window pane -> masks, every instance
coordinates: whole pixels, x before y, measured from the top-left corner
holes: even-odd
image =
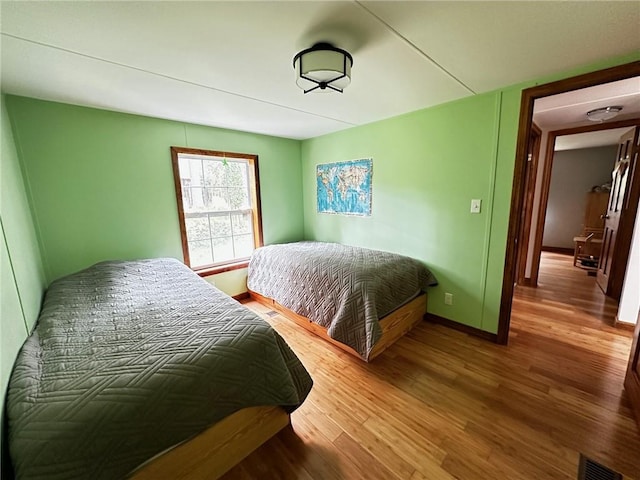
[[[179,162],[180,174],[183,190],[183,207],[185,212],[201,211],[203,206],[202,193],[202,163],[200,160],[187,158],[180,158]]]
[[[225,196],[226,194],[226,189],[218,187],[208,187],[203,189],[203,194],[202,192],[203,200],[203,206],[201,210],[210,212],[217,211],[224,211],[228,210],[228,203]]]
[[[248,190],[249,186],[249,182],[248,184],[249,178],[249,165],[246,163],[242,164],[241,163],[241,167],[242,187],[246,190]]]
[[[240,208],[241,203],[247,195],[248,192],[246,179],[247,173],[247,163],[229,162],[224,172],[224,185],[232,189],[228,194],[229,203],[232,209]]]
[[[193,203],[191,185],[190,179],[186,179],[181,179],[182,192],[183,198],[183,208],[186,210],[192,209]]]
[[[211,215],[211,237],[226,237],[231,235],[231,223],[229,215],[219,216],[221,215]]]
[[[204,167],[205,186],[224,186],[224,167],[221,161],[213,160],[206,161],[206,159],[203,163]]]
[[[177,168],[182,189],[182,197],[179,201],[185,214],[184,223],[185,242],[188,247],[191,267],[196,268],[216,264],[230,263],[239,258],[248,258],[254,249],[254,225],[256,221],[257,207],[252,200],[250,187],[255,188],[250,182],[251,178],[257,177],[254,165],[255,160],[247,160],[204,151],[200,152],[179,152],[177,156]]]
[[[248,192],[246,189],[238,187],[227,188],[226,196],[228,205],[230,210],[246,209],[250,208]]]
[[[224,237],[220,238],[213,238],[214,252],[214,256],[215,262],[220,262],[232,260],[234,259],[233,244],[231,237]]]
[[[246,172],[247,164],[234,161],[232,162],[228,162],[227,167],[224,172],[225,176],[225,180],[224,184],[227,186],[232,186],[241,187],[246,185],[243,181],[243,177],[246,177]]]
[[[212,205],[215,201],[215,193],[212,188],[204,187],[200,189],[201,193],[201,197],[202,201],[200,211],[207,212],[212,210]]]
[[[254,249],[254,243],[252,235],[241,235],[237,236],[234,236],[235,250],[236,258],[249,257]]]
[[[241,234],[252,234],[252,216],[250,212],[245,214],[234,214],[231,216],[233,224],[233,232],[234,236]]]
[[[188,241],[189,248],[190,264],[191,268],[196,268],[200,266],[212,264],[213,262],[213,258],[211,250],[211,244],[209,240],[202,240],[198,241]]]
[[[189,204],[183,203],[184,211],[188,213],[203,211],[203,190],[200,186],[194,187],[192,186],[190,189],[189,200]],[[183,193],[183,198],[185,196]]]
[[[209,203],[208,201],[207,211],[228,211],[229,207],[227,197],[226,188],[215,187],[208,189],[208,194],[210,198]]]
[[[200,161],[180,156],[179,157],[179,166],[180,178],[187,181],[200,185],[196,178],[195,182],[193,178],[199,176],[200,166]]]
[[[188,159],[188,167],[184,175],[181,170],[181,177],[185,178],[189,178],[192,180],[192,184],[197,185],[202,185],[202,161],[198,159]]]
[[[202,217],[190,218],[185,218],[185,223],[188,241],[197,240],[205,240],[210,238],[209,224],[206,216]]]

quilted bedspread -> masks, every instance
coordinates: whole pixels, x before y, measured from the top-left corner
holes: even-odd
[[[10,452],[18,479],[106,479],[123,478],[147,459],[197,434],[224,417],[244,407],[279,404],[291,412],[304,401],[312,385],[311,378],[296,356],[278,334],[262,319],[197,276],[175,259],[156,259],[128,262],[104,262],[54,282],[48,290],[37,326],[19,354],[9,385],[7,404]]]
[[[392,253],[332,243],[312,242],[271,245],[257,249],[251,257],[248,276],[248,288],[261,295],[271,298],[291,310],[326,328],[330,337],[353,348],[366,360],[382,333],[379,320],[430,286],[437,285],[436,277],[420,262],[411,258]]]

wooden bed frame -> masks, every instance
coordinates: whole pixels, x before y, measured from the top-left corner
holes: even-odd
[[[261,445],[290,424],[290,416],[279,406],[260,406],[242,409],[223,419],[195,437],[151,459],[136,470],[129,478],[133,480],[155,480],[160,478],[183,479],[200,479],[215,480],[223,475]]]
[[[379,320],[382,331],[382,336],[374,346],[370,353],[369,358],[365,361],[370,362],[409,331],[424,318],[426,313],[427,299],[426,293],[422,293],[417,297]],[[274,300],[249,290],[250,297],[264,305],[277,311],[304,328],[345,351],[361,359],[360,354],[350,347],[330,337],[324,327],[314,323],[306,317],[300,315],[281,305]]]

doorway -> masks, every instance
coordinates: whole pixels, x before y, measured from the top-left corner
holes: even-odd
[[[531,278],[528,283],[518,280],[518,285],[538,287],[541,270],[550,263],[545,261],[542,255],[552,251],[570,256],[555,257],[558,263],[567,265],[563,274],[566,282],[573,283],[577,291],[592,285],[592,301],[617,308],[620,303],[623,283],[630,251],[632,228],[624,231],[628,238],[621,238],[616,249],[614,245],[617,221],[624,206],[621,204],[627,179],[620,176],[621,171],[628,177],[628,170],[618,168],[620,160],[630,162],[629,138],[634,139],[636,119],[597,125],[597,131],[592,126],[572,128],[549,132],[548,151],[544,167],[542,195],[532,257]],[[608,314],[602,316],[601,320],[607,324],[625,326],[624,321],[633,321],[636,315],[627,313],[636,301],[629,297],[624,300],[621,311],[624,315]],[[546,271],[544,286],[557,283],[556,279],[550,279]],[[576,270],[590,277],[584,279],[567,271]],[[579,303],[577,296],[567,296],[567,304],[571,298]],[[566,285],[566,291],[571,291],[571,285]]]
[[[616,186],[612,180],[612,173],[619,150],[618,145],[620,137],[634,128],[625,127],[586,133],[577,133],[556,136],[549,141],[551,157],[547,158],[550,181],[546,189],[545,206],[538,211],[543,225],[536,233],[536,243],[542,251],[537,251],[533,270],[535,285],[518,282],[517,295],[529,295],[556,303],[559,307],[571,309],[576,312],[574,321],[589,329],[600,323],[602,328],[616,326],[619,301],[610,291],[608,296],[597,283],[599,266],[605,233],[605,218],[611,196],[615,196]],[[541,290],[537,292],[525,292],[526,289]],[[612,262],[606,261],[607,270]],[[626,254],[622,260],[628,260]]]
[[[520,230],[529,232],[531,247],[521,242],[519,256],[525,256],[528,260],[522,282],[518,277],[518,285],[537,286],[541,252],[549,235],[544,225],[550,214],[549,198],[557,150],[563,150],[557,155],[567,159],[566,150],[573,150],[579,148],[589,148],[582,153],[584,158],[591,161],[591,176],[593,176],[593,164],[594,148],[608,145],[612,146],[610,157],[602,158],[606,162],[610,162],[611,167],[604,166],[600,168],[602,177],[607,177],[610,184],[613,165],[618,155],[624,156],[627,152],[627,148],[614,150],[613,146],[619,146],[621,136],[640,124],[640,119],[633,118],[599,124],[565,128],[545,132],[546,151],[542,158],[543,164],[538,174],[540,186],[536,205],[536,220],[520,226]],[[591,219],[584,225],[585,231],[581,233],[587,236],[591,233],[596,233],[591,245],[585,245],[592,255],[604,233],[605,221],[598,222],[600,215],[606,213],[607,207],[603,206],[595,219]],[[571,218],[565,215],[566,228],[572,225],[577,232],[562,244],[554,246],[574,249],[573,236],[578,234],[581,218]],[[583,187],[589,187],[586,172],[577,172],[575,177],[566,171],[566,182],[587,182]],[[618,275],[625,270],[626,265],[617,265]],[[617,286],[618,294],[611,297],[618,297],[622,285],[618,282]],[[579,163],[574,163],[575,168],[579,168]],[[521,250],[528,250],[524,254]]]
[[[518,238],[520,231],[527,184],[526,171],[527,160],[530,149],[529,141],[533,123],[534,102],[539,99],[608,83],[640,76],[640,61],[551,83],[530,88],[523,91],[522,95],[512,194],[505,261],[501,304],[497,336],[498,342],[504,344],[508,343],[510,320],[515,282],[517,278]],[[637,195],[640,185],[640,168],[634,168],[633,194]],[[635,221],[635,208],[633,217]]]
[[[640,61],[620,66],[524,90],[522,96],[508,233],[497,339],[499,343],[506,344],[508,340],[517,271],[518,247],[521,232],[522,210],[525,203],[527,181],[526,172],[526,161],[531,148],[529,144],[533,120],[534,103],[538,99],[636,77],[640,78]],[[632,237],[635,224],[640,224],[640,217],[637,213],[640,199],[640,128],[635,128],[628,143],[624,143],[617,155],[612,181],[612,185],[620,184],[626,177],[625,190],[619,195],[612,190],[604,218],[606,223],[611,213],[611,199],[621,198],[621,207],[615,233],[609,241],[610,245],[617,250],[618,259],[624,254],[626,264],[631,246],[637,250],[640,242],[640,232],[636,232],[636,240]],[[624,384],[631,407],[640,427],[640,323],[636,323],[633,337]],[[606,227],[604,245],[598,266],[598,278],[603,272],[603,257],[613,261],[607,250]],[[633,278],[631,295],[636,301],[638,296],[637,287]],[[635,305],[636,313],[640,320],[640,306]],[[623,289],[622,294],[623,298],[628,293]]]

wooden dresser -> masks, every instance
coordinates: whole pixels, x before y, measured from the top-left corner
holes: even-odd
[[[609,196],[609,192],[589,192],[587,195],[587,201],[585,210],[583,228],[582,233],[578,236],[574,237],[574,266],[595,272],[597,269],[599,256],[602,245],[602,239],[604,228],[604,218],[601,217],[606,213]]]

